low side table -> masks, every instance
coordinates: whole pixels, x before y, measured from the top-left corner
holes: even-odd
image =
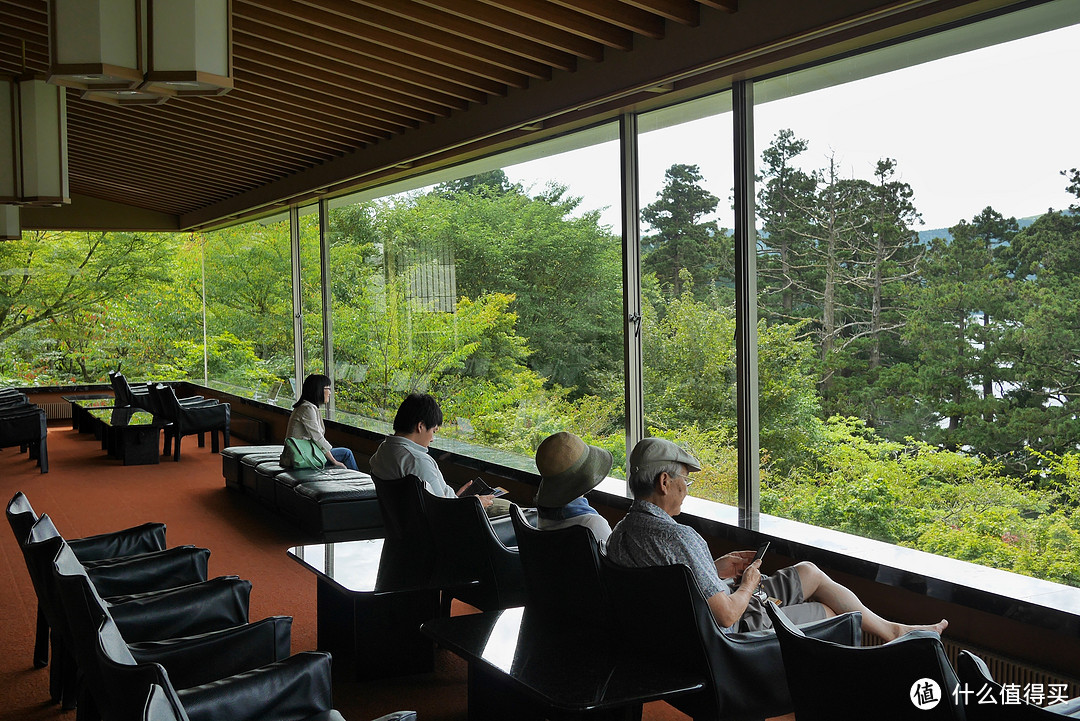
[[[356,677],[362,679],[382,678],[430,672],[434,667],[434,643],[419,631],[423,623],[439,615],[440,589],[478,583],[478,579],[442,579],[434,567],[432,549],[422,549],[405,543],[381,538],[293,547],[287,554],[317,576],[317,619],[318,649],[331,652],[336,660],[351,666]]]
[[[108,409],[93,409],[87,413],[100,424],[102,448],[110,455],[119,459],[126,465],[157,464],[160,460],[160,435],[163,424],[147,411],[123,407]]]
[[[72,420],[72,428],[80,433],[88,433],[93,431],[94,420],[90,418],[89,411],[94,409],[111,408],[115,406],[115,397],[110,394],[86,394],[71,396],[62,396],[62,400],[69,402],[71,406]]]

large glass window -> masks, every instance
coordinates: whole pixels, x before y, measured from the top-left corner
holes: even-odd
[[[641,231],[643,398],[646,434],[666,437],[687,446],[703,463],[703,471],[690,491],[697,496],[733,504],[737,502],[735,383],[734,243],[732,235],[733,131],[730,93],[725,93],[643,115],[639,119],[639,172]]]
[[[771,334],[784,339],[790,377],[780,379],[765,364],[768,335],[761,336],[762,446],[768,453],[762,480],[762,511],[1054,580],[1080,584],[1080,526],[1071,513],[1078,499],[1080,424],[1075,392],[1077,379],[1080,220],[1076,213],[1080,151],[1075,93],[1068,92],[1080,61],[1080,26],[1075,4],[1053,4],[755,84],[755,128],[758,147],[759,311]],[[767,385],[782,383],[795,403],[787,418],[795,436],[774,449],[765,401]]]
[[[554,431],[569,430],[624,457],[622,355],[621,230],[611,225],[618,212],[618,147],[615,126],[608,126],[465,166],[376,197],[359,196],[331,202],[329,214],[337,409],[388,423],[403,397],[411,391],[430,392],[439,399],[448,419],[439,435],[530,459],[540,441]]]
[[[202,245],[205,257],[208,376],[210,383],[241,394],[289,400],[293,397],[294,376],[292,278],[289,217],[286,213],[205,234]]]
[[[298,215],[301,297],[303,321],[303,364],[302,375],[317,373],[325,374],[323,344],[324,338],[320,232],[318,204],[300,208]]]

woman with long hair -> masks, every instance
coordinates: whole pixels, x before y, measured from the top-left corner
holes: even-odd
[[[350,448],[334,447],[325,439],[325,427],[319,408],[329,401],[332,383],[329,377],[319,374],[312,374],[307,376],[302,386],[300,397],[294,405],[289,420],[286,433],[287,437],[312,440],[321,447],[327,457],[326,467],[344,467],[353,470],[358,470],[353,453]],[[287,444],[280,458],[280,465],[289,468],[293,466],[293,455]]]

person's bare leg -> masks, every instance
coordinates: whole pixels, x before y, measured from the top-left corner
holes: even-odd
[[[800,562],[795,566],[799,574],[805,600],[819,602],[837,614],[853,611],[861,611],[863,631],[872,633],[888,642],[912,630],[929,630],[942,633],[949,623],[944,619],[935,624],[921,625],[910,625],[886,620],[866,607],[851,590],[836,582],[812,563]]]

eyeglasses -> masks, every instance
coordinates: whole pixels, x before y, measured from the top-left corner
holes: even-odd
[[[670,474],[672,478],[682,478],[686,487],[690,487],[694,482],[688,475],[676,474]]]

